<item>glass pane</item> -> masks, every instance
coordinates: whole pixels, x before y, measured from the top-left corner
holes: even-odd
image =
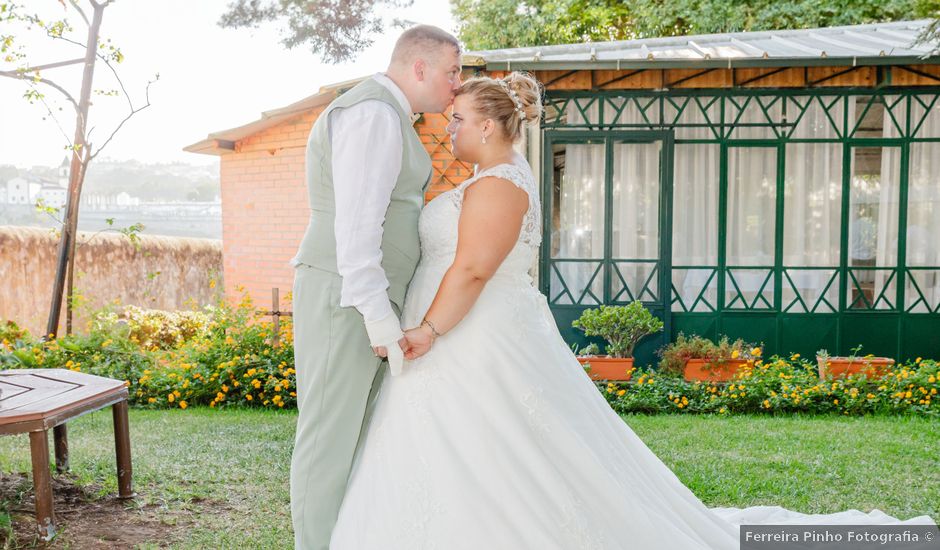
[[[587,304],[599,304],[603,299],[603,276],[597,272],[604,255],[605,201],[605,144],[600,141],[581,144],[557,144],[553,146],[551,257],[570,259],[595,259],[597,262],[555,262],[550,275],[550,292],[553,303],[566,304],[580,303]]]
[[[678,269],[674,268],[671,273],[673,291],[672,298],[672,311],[715,311],[717,306],[717,277],[715,268],[703,269]]]
[[[784,266],[834,266],[839,265],[841,229],[842,147],[841,143],[788,143],[786,149],[784,211],[786,215],[784,226]]]
[[[551,252],[552,258],[602,259],[604,251],[605,202],[605,147],[603,142],[580,144],[557,144],[553,146],[553,179]]]
[[[785,270],[782,286],[782,311],[793,313],[829,313],[838,311],[838,273],[837,269],[827,270],[790,268]]]
[[[906,236],[907,247],[906,264],[912,266],[934,267],[940,265],[940,189],[940,143],[912,143],[910,150],[910,175],[908,197],[908,212]]]
[[[909,312],[918,313],[938,312],[940,308],[940,269],[930,270],[908,270],[905,287],[905,310]]]
[[[550,298],[552,304],[571,304],[598,305],[603,303],[603,275],[601,271],[602,262],[585,262],[556,260],[551,262],[550,283]]]
[[[643,129],[653,129],[658,125],[659,117],[658,98],[645,97],[615,98],[607,98],[605,102],[604,121],[604,126],[628,126]]]
[[[848,309],[877,309],[881,310],[894,309],[897,294],[896,271],[892,269],[869,268],[865,269],[850,269],[847,278],[847,292],[846,301]]]
[[[659,230],[660,162],[661,142],[656,141],[649,143],[613,143],[612,206],[612,256],[618,259],[659,259]]]
[[[728,309],[773,309],[774,297],[773,269],[767,269],[730,269],[726,270],[725,291],[725,300],[724,307]]]
[[[841,134],[840,130],[843,123],[843,109],[844,101],[841,96],[830,97],[824,96],[816,96],[812,97],[792,97],[787,99],[787,119],[796,125],[790,136],[793,139],[838,139]]]
[[[734,139],[773,139],[778,137],[772,125],[783,122],[782,110],[783,100],[778,97],[768,97],[753,96],[749,97],[730,97],[725,102],[725,123],[733,126],[730,131],[728,137]]]
[[[776,176],[776,149],[765,147],[731,147],[728,152],[728,197],[727,220],[728,227],[727,244],[727,264],[733,266],[751,266],[774,265]]]
[[[911,97],[911,128],[914,133],[914,137],[922,138],[933,137],[940,137],[940,102],[937,95],[917,95]]]
[[[862,267],[879,266],[896,266],[897,252],[900,148],[894,147],[855,147],[852,153],[852,169],[849,222],[849,265]]]
[[[666,125],[675,125],[674,131],[676,139],[717,139],[719,135],[715,133],[721,118],[720,112],[721,102],[720,98],[710,97],[668,97],[663,100],[664,120]]]
[[[614,303],[621,302],[631,302],[637,300],[648,302],[659,302],[658,262],[613,262],[611,274],[611,285],[610,302]]]
[[[876,96],[858,96],[849,98],[849,120],[855,132],[852,137],[863,138],[901,137],[906,127],[904,100],[898,96]]]
[[[717,266],[718,232],[718,191],[720,160],[720,147],[716,144],[676,144],[674,165],[672,234],[672,262],[674,266]]]

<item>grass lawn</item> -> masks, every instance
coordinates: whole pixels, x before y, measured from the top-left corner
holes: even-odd
[[[94,544],[148,548],[292,548],[292,537],[289,506],[289,466],[296,412],[190,408],[164,411],[130,410],[136,502],[122,504],[112,498],[117,491],[111,418],[110,411],[95,412],[68,424],[72,474],[58,477],[60,534],[54,548],[82,548]],[[903,518],[924,514],[940,520],[940,421],[917,417],[729,416],[660,415],[656,416],[625,416],[625,420],[662,460],[709,506],[739,506],[774,504],[806,512],[823,513],[855,508],[867,511],[874,507]],[[31,505],[28,438],[24,436],[0,437],[0,541],[0,548],[30,547]]]

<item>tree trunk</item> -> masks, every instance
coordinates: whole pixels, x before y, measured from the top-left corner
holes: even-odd
[[[86,165],[89,158],[88,146],[85,141],[99,34],[105,6],[95,3],[92,22],[89,27],[81,92],[78,109],[70,170],[69,187],[64,224],[58,248],[57,266],[46,333],[46,337],[54,337],[58,332],[63,294],[66,281],[66,274],[74,258],[74,242],[76,237],[79,206]]]

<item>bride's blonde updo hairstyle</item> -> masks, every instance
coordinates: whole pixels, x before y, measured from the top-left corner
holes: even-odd
[[[474,108],[485,117],[491,118],[501,126],[504,136],[514,142],[520,139],[524,125],[535,124],[540,120],[542,112],[541,96],[542,90],[540,83],[530,74],[522,72],[513,72],[501,79],[486,77],[475,77],[465,81],[455,94],[472,96]]]

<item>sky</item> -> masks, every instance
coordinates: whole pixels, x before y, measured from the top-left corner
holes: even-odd
[[[150,106],[132,117],[97,159],[134,160],[150,163],[180,161],[195,164],[214,164],[217,158],[185,152],[181,148],[205,138],[208,133],[230,128],[256,120],[263,111],[279,108],[318,92],[319,87],[384,70],[400,29],[392,27],[374,38],[374,44],[352,61],[336,65],[326,64],[303,46],[288,51],[280,42],[281,26],[275,23],[256,29],[223,29],[216,24],[228,0],[119,0],[105,10],[101,34],[119,46],[126,59],[117,67],[136,106],[143,104],[146,82],[159,72],[159,80],[150,87]],[[64,100],[52,104],[62,128],[47,116],[47,109],[39,103],[30,104],[22,95],[29,87],[12,79],[0,77],[0,163],[26,168],[36,165],[58,165],[65,155],[66,137],[74,134],[74,112]],[[433,24],[454,33],[456,29],[446,0],[417,0],[408,8],[381,12],[388,21],[397,18],[417,23]],[[94,96],[89,125],[94,126],[91,143],[102,143],[128,112],[126,97]],[[82,48],[44,38],[28,42],[31,63],[35,65],[80,57]],[[81,78],[81,65],[45,71],[43,76],[63,84],[78,98]],[[97,64],[94,88],[113,88],[114,82],[106,65]],[[56,91],[39,86],[49,100],[58,96]],[[85,26],[76,16],[70,21],[79,33]],[[56,14],[58,2],[43,0]]]

